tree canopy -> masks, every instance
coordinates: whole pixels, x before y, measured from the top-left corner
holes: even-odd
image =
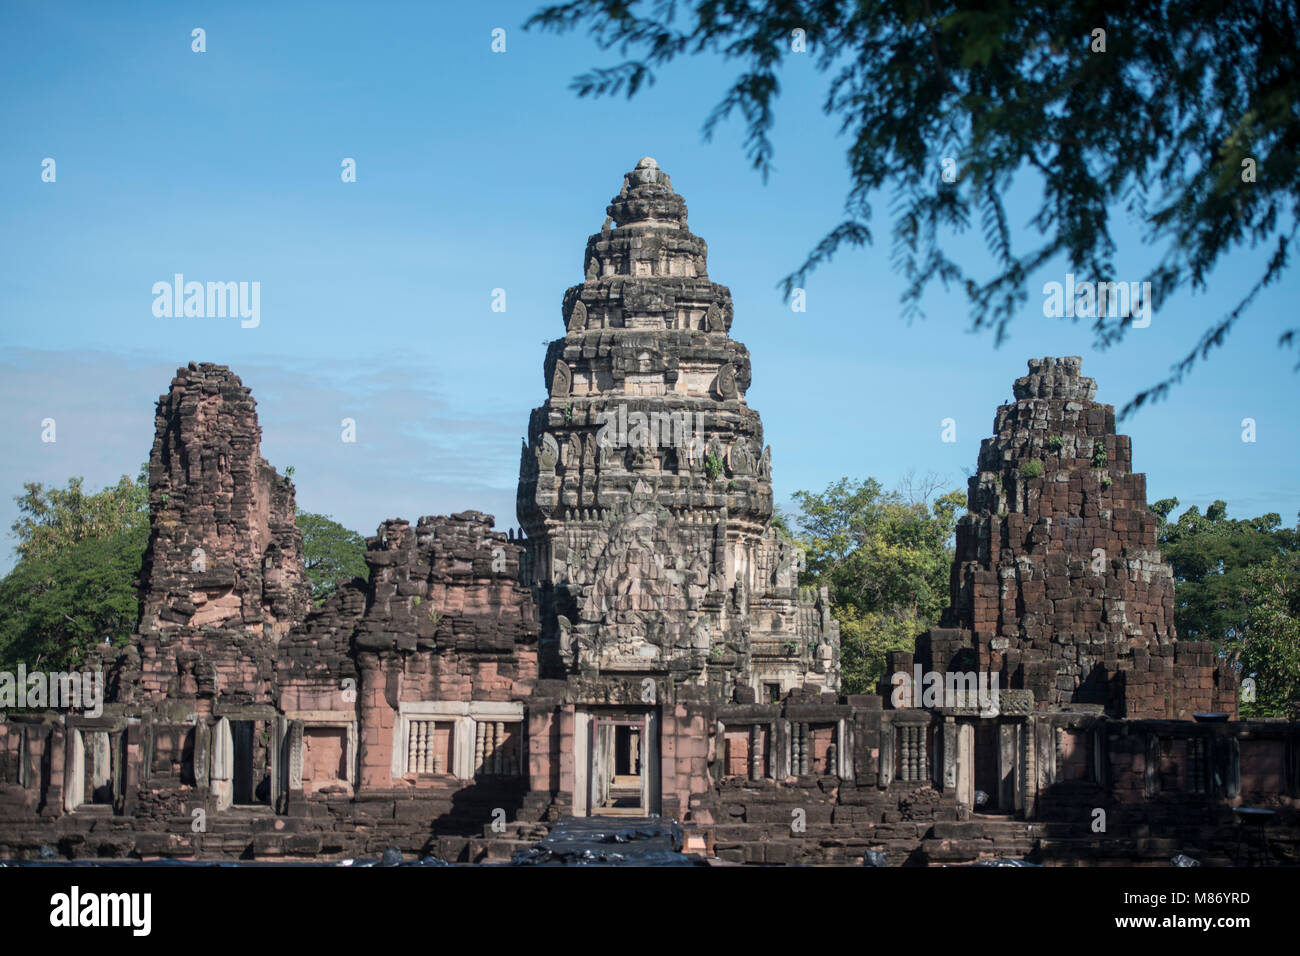
[[[773,167],[775,109],[786,59],[806,55],[827,78],[823,111],[840,122],[851,176],[844,216],[781,283],[787,296],[839,250],[872,243],[872,193],[890,196],[893,262],[908,282],[903,298],[905,316],[919,315],[923,293],[936,281],[965,289],[974,329],[990,329],[1000,344],[1017,312],[1028,300],[1031,274],[1059,256],[1089,281],[1117,281],[1112,216],[1128,217],[1141,224],[1144,242],[1163,251],[1149,274],[1154,309],[1180,288],[1204,289],[1211,271],[1234,249],[1258,249],[1260,267],[1248,291],[1228,312],[1214,320],[1166,377],[1135,395],[1123,413],[1163,396],[1228,336],[1260,290],[1284,274],[1300,218],[1300,7],[1286,1],[1096,4],[1073,0],[983,3],[972,0],[790,0],[776,4],[760,0],[571,0],[542,7],[525,25],[562,32],[586,26],[601,49],[617,49],[623,61],[578,75],[572,84],[578,95],[635,94],[679,55],[712,54],[740,63],[739,74],[703,123],[706,139],[733,113],[744,118],[748,159],[765,178]],[[1032,248],[1014,249],[1007,196],[1036,185],[1039,198],[1029,224],[1039,236]],[[1099,311],[1092,325],[1099,348],[1122,340],[1135,317]],[[977,224],[988,254],[973,248],[965,266],[944,248],[949,238]],[[1295,346],[1298,328],[1283,332],[1280,344]]]
[[[298,510],[296,522],[303,536],[303,563],[312,587],[313,603],[318,606],[335,589],[337,582],[357,577],[367,578],[368,568],[364,560],[366,548],[365,539],[359,534],[344,527],[327,516]]]
[[[149,536],[147,471],[143,466],[135,482],[124,475],[117,484],[92,494],[85,491],[83,478],[71,478],[65,488],[46,488],[40,483],[25,483],[23,496],[16,496],[20,515],[11,527],[17,538],[18,565],[0,582],[0,662],[7,665],[19,662],[56,669],[78,666],[91,646],[102,643],[123,645],[139,620],[137,582]]]
[[[1229,644],[1230,655],[1240,662],[1242,676],[1253,680],[1255,686],[1242,696],[1241,712],[1244,717],[1275,717],[1300,718],[1300,555],[1293,553],[1284,558],[1275,558],[1266,565],[1250,570],[1248,598],[1250,606],[1243,629],[1238,638]]]
[[[10,528],[18,540],[14,550],[21,560],[50,558],[79,541],[90,538],[105,538],[125,529],[148,525],[148,480],[147,465],[142,465],[135,480],[123,475],[115,486],[110,486],[92,494],[85,491],[83,477],[70,478],[65,488],[47,488],[40,482],[24,482],[24,494],[15,497],[20,514]]]
[[[807,572],[801,579],[804,584],[829,587],[833,614],[841,626],[842,685],[845,693],[871,693],[884,673],[886,651],[913,649],[916,634],[937,624],[947,603],[954,528],[967,499],[964,492],[954,490],[936,497],[939,485],[933,478],[921,483],[906,481],[890,492],[872,477],[857,483],[844,478],[819,493],[796,492],[799,514],[790,520],[797,524],[807,556]]]
[[[1190,506],[1174,521],[1169,517],[1179,506],[1178,498],[1167,498],[1148,506],[1158,518],[1157,543],[1163,557],[1173,570],[1176,587],[1175,625],[1180,639],[1213,641],[1220,650],[1244,630],[1250,611],[1249,586],[1252,569],[1267,567],[1276,559],[1300,552],[1300,524],[1290,529],[1282,525],[1280,515],[1272,513],[1249,519],[1229,519],[1225,501],[1215,500],[1202,515],[1198,506]]]
[[[1300,691],[1300,647],[1297,643],[1297,623],[1300,619],[1300,515],[1296,527],[1286,528],[1276,512],[1248,519],[1229,519],[1225,502],[1216,499],[1202,514],[1198,506],[1189,507],[1174,521],[1169,518],[1180,502],[1170,497],[1149,506],[1159,519],[1158,546],[1173,571],[1175,583],[1175,625],[1180,640],[1212,640],[1220,654],[1240,665],[1242,677],[1255,679],[1255,702],[1243,700],[1242,713],[1257,716],[1290,716],[1290,703]]]

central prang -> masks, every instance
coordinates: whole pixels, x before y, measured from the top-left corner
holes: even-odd
[[[561,308],[567,334],[549,345],[545,361],[548,400],[532,413],[520,471],[518,517],[527,537],[526,583],[533,587],[541,614],[543,670],[548,676],[659,674],[678,684],[706,685],[717,699],[731,699],[738,684],[763,698],[805,686],[839,689],[839,637],[826,595],[798,588],[799,551],[768,528],[772,515],[771,450],[764,447],[761,418],[744,400],[751,378],[748,350],[728,334],[734,316],[730,291],[707,277],[707,244],[688,230],[686,205],[654,158],[645,157],[626,175],[601,230],[586,242],[585,282],[566,291]]]

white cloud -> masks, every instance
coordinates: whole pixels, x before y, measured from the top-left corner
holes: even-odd
[[[262,455],[282,472],[292,464],[299,507],[327,514],[364,535],[372,535],[380,520],[474,509],[495,514],[500,528],[513,526],[520,434],[526,427],[527,412],[494,403],[492,392],[444,394],[443,385],[427,367],[397,364],[378,369],[335,362],[257,360],[232,363],[232,368],[253,392],[262,429]],[[0,518],[6,531],[18,515],[13,499],[27,480],[62,486],[71,476],[83,476],[95,490],[127,474],[133,476],[152,448],[155,402],[181,364],[98,352],[9,351],[0,363],[0,417],[10,450],[0,461]],[[344,417],[356,419],[357,442],[343,443],[339,424]],[[56,419],[56,442],[41,442],[41,421]],[[13,535],[7,534],[0,570],[11,568]]]

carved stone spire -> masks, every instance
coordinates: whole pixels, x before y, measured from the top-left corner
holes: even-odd
[[[730,291],[707,277],[707,244],[686,227],[687,205],[654,158],[639,160],[607,207],[607,224],[587,241],[583,261],[586,280],[565,292],[561,312],[566,334],[549,345],[543,369],[550,398],[532,414],[519,483],[518,516],[527,534],[546,647],[560,647],[560,617],[569,623],[567,651],[549,658],[554,669],[569,665],[589,673],[661,669],[729,688],[738,674],[757,689],[754,603],[780,610],[763,616],[763,627],[776,628],[761,646],[804,665],[808,682],[838,686],[838,635],[818,625],[820,612],[801,613],[799,590],[788,574],[778,575],[785,545],[767,531],[772,514],[770,450],[764,448],[761,419],[744,398],[751,379],[749,351],[729,335],[734,311]],[[725,526],[722,552],[715,555],[715,530]],[[798,667],[785,659],[783,684]]]

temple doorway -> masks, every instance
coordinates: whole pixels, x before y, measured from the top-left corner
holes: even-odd
[[[974,812],[994,813],[1001,812],[999,807],[1002,784],[1000,773],[1000,741],[999,726],[996,721],[982,720],[974,725],[974,781],[973,808]]]
[[[237,805],[248,805],[254,803],[253,765],[254,761],[254,722],[247,720],[236,720],[230,722],[233,750],[233,803]]]
[[[586,815],[613,815],[644,816],[657,814],[659,801],[657,763],[657,715],[652,712],[630,713],[594,712],[587,715],[588,724],[585,784],[582,788]]]

